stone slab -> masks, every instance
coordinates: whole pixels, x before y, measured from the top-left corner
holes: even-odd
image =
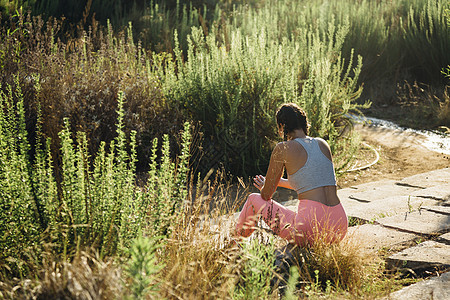
[[[387,181],[380,181],[345,189],[338,190],[338,195],[341,200],[346,199],[351,200],[362,203],[366,203],[390,197],[394,195],[410,195],[424,189],[420,187],[412,187],[408,185],[402,185],[397,183],[399,182],[392,180]]]
[[[406,212],[415,211],[425,205],[430,206],[434,206],[440,202],[436,200],[405,196],[396,196],[366,203],[361,203],[346,199],[341,199],[342,204],[348,216],[359,218],[369,222],[383,218],[393,216],[397,214],[405,214]]]
[[[439,266],[450,267],[450,245],[433,241],[426,241],[418,245],[404,250],[391,256],[387,259],[387,263],[389,268],[395,267],[415,269],[421,269],[431,267]]]
[[[438,240],[441,242],[445,243],[450,244],[450,232],[447,233],[442,235],[438,237]],[[450,256],[450,253],[449,254]]]
[[[404,288],[398,291],[392,293],[384,299],[397,300],[402,300],[406,299],[411,300],[446,300],[450,299],[450,272],[447,272],[438,277],[434,277],[417,283]]]
[[[425,210],[421,210],[419,211],[414,211],[410,213],[406,213],[390,217],[382,218],[376,221],[384,226],[417,234],[422,234],[429,235],[439,233],[444,233],[450,231],[450,216],[432,212]]]
[[[437,200],[445,201],[450,199],[450,181],[449,179],[449,183],[445,185],[443,184],[438,185],[424,189],[418,190],[410,194],[414,196],[425,198],[431,198]]]
[[[346,238],[351,240],[357,243],[361,248],[361,250],[370,253],[376,252],[382,249],[389,249],[397,245],[413,240],[418,237],[417,235],[403,232],[388,228],[379,225],[369,224],[362,225],[349,227],[348,232]]]
[[[442,214],[449,215],[450,215],[450,206],[423,206],[422,208],[426,210]]]
[[[337,192],[339,197],[347,197],[356,193],[369,191],[373,189],[373,188],[377,186],[395,184],[395,182],[397,181],[393,180],[384,179],[379,181],[374,182],[370,182],[352,186],[347,188],[339,189]]]
[[[401,180],[400,182],[414,186],[418,186],[426,188],[427,187],[450,185],[450,168],[445,168],[443,169],[435,170],[428,172],[407,177]]]

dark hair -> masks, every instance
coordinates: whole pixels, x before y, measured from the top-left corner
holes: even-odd
[[[310,125],[307,120],[307,116],[304,110],[297,105],[293,103],[288,103],[282,105],[278,110],[276,114],[276,121],[278,125],[284,125],[284,135],[285,141],[287,133],[291,132],[297,129],[302,129],[307,136]]]

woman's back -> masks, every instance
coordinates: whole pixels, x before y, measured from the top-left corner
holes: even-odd
[[[317,201],[328,206],[333,206],[339,204],[340,202],[337,196],[336,182],[334,170],[331,158],[331,151],[327,143],[323,139],[306,137],[307,138],[299,138],[286,142],[285,155],[285,167],[288,174],[289,182],[293,189],[297,191],[299,199],[307,199]]]

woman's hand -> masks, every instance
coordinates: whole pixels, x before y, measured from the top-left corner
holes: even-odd
[[[259,190],[261,190],[263,188],[265,181],[265,177],[261,175],[258,175],[253,178],[254,182],[255,183],[253,183],[255,187]]]

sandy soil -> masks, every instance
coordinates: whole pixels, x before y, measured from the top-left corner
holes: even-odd
[[[378,163],[365,170],[347,173],[342,176],[338,179],[338,187],[343,188],[368,182],[377,181],[383,179],[399,179],[420,173],[443,168],[450,167],[450,156],[429,150],[420,143],[423,138],[421,135],[413,133],[407,133],[396,130],[386,129],[361,125],[357,125],[355,129],[359,132],[364,142],[370,145],[377,150],[380,156]],[[367,154],[374,157],[376,157],[372,154]]]

